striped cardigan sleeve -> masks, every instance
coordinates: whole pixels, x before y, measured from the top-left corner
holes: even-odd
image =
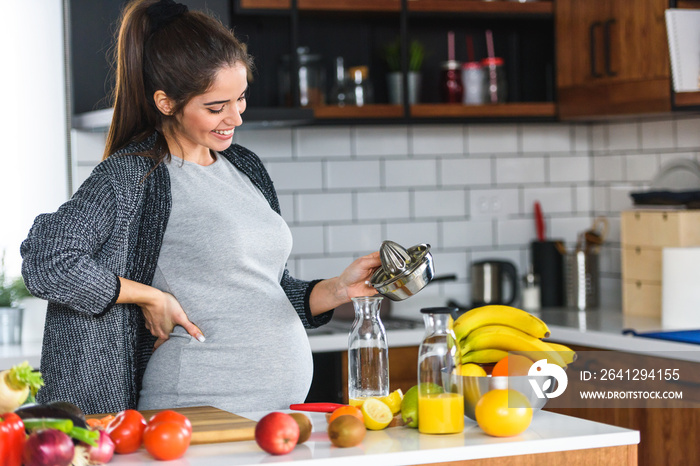
[[[115,273],[96,261],[95,256],[113,231],[117,209],[116,200],[111,183],[106,176],[93,174],[83,184],[70,200],[63,204],[55,213],[41,214],[36,218],[27,238],[21,244],[20,251],[23,258],[22,273],[28,289],[33,295],[46,300],[66,305],[84,314],[91,315],[100,315],[110,309],[119,294],[119,281]]]

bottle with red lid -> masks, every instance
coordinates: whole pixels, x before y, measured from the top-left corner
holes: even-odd
[[[481,63],[486,73],[486,102],[495,103],[501,103],[506,101],[507,93],[507,88],[504,67],[504,60],[499,57],[491,57],[482,59]]]

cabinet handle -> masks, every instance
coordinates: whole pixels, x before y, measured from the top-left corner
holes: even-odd
[[[597,78],[604,76],[597,71],[596,64],[596,43],[595,32],[596,28],[602,26],[602,22],[595,22],[590,25],[589,31],[590,57],[590,69],[592,77]]]
[[[616,72],[612,71],[611,66],[611,40],[610,29],[611,25],[616,23],[616,19],[610,19],[605,22],[604,27],[604,44],[605,62],[606,74],[611,77],[617,76]]]

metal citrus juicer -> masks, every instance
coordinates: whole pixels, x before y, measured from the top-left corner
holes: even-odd
[[[381,266],[375,271],[370,280],[370,284],[382,295],[394,301],[401,301],[414,295],[424,288],[434,277],[434,266],[429,244],[419,244],[406,249],[395,242],[387,240],[381,244],[380,251]]]

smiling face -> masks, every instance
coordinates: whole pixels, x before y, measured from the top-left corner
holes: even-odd
[[[223,151],[231,145],[235,127],[242,125],[241,114],[246,110],[247,68],[242,64],[238,63],[231,66],[226,66],[220,69],[209,89],[204,93],[192,98],[175,117],[177,121],[171,134],[165,134],[172,154],[195,163],[207,164],[212,162],[210,151]],[[172,104],[162,91],[157,91],[154,98],[159,109],[164,113],[168,114]]]

